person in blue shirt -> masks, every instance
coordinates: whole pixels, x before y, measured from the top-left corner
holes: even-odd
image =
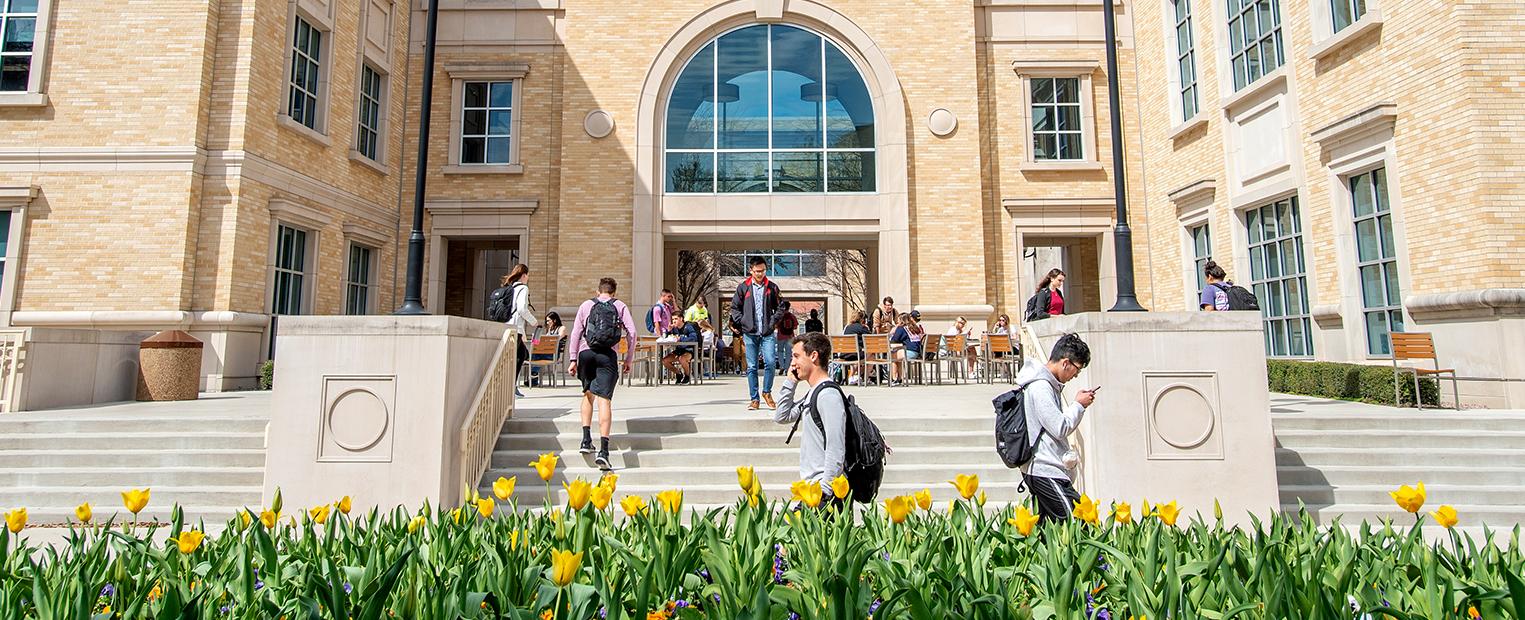
[[[668,354],[664,355],[661,361],[662,365],[677,377],[676,383],[681,385],[691,383],[690,365],[695,355],[696,346],[679,346],[672,349]],[[672,315],[669,329],[664,333],[668,336],[675,337],[678,342],[691,342],[697,345],[702,343],[702,336],[698,329],[696,324],[684,320],[683,315]]]
[[[893,354],[896,362],[892,367],[892,380],[897,384],[902,381],[908,361],[920,357],[923,332],[919,324],[911,314],[905,313],[898,316],[897,325],[890,336],[890,342],[894,350]]]

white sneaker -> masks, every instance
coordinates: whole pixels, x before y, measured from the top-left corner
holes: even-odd
[[[848,385],[859,385],[860,381],[858,376],[854,376],[848,379]]]

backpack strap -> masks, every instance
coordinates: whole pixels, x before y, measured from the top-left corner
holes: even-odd
[[[830,387],[837,389],[842,394],[845,405],[846,399],[846,395],[839,386],[829,379],[812,388],[809,399],[809,410],[808,415],[810,415],[814,423],[824,436],[825,432],[824,425],[816,409],[816,402],[817,396],[820,390]],[[793,437],[796,433],[801,420],[806,416],[803,413],[794,423],[786,440],[786,444],[790,443]]]

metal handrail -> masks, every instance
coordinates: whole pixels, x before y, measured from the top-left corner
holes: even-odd
[[[514,403],[514,384],[518,362],[515,346],[517,331],[510,329],[505,331],[458,433],[461,478],[459,487],[466,495],[479,484],[488,467],[503,425],[512,414]]]

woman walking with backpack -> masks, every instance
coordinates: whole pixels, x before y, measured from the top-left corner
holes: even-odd
[[[1034,294],[1027,303],[1024,315],[1024,321],[1034,321],[1064,314],[1065,307],[1063,295],[1061,289],[1065,280],[1065,274],[1061,269],[1055,268],[1050,270],[1040,282]]]
[[[505,322],[516,330],[516,359],[523,361],[529,358],[529,351],[525,343],[525,335],[540,325],[540,320],[534,316],[530,307],[528,286],[529,268],[524,263],[515,265],[510,272],[500,280],[500,288],[493,292],[488,304],[488,315],[499,314],[494,319],[500,318],[505,311],[508,315]],[[516,386],[516,396],[523,396]],[[508,308],[501,308],[506,300]]]

